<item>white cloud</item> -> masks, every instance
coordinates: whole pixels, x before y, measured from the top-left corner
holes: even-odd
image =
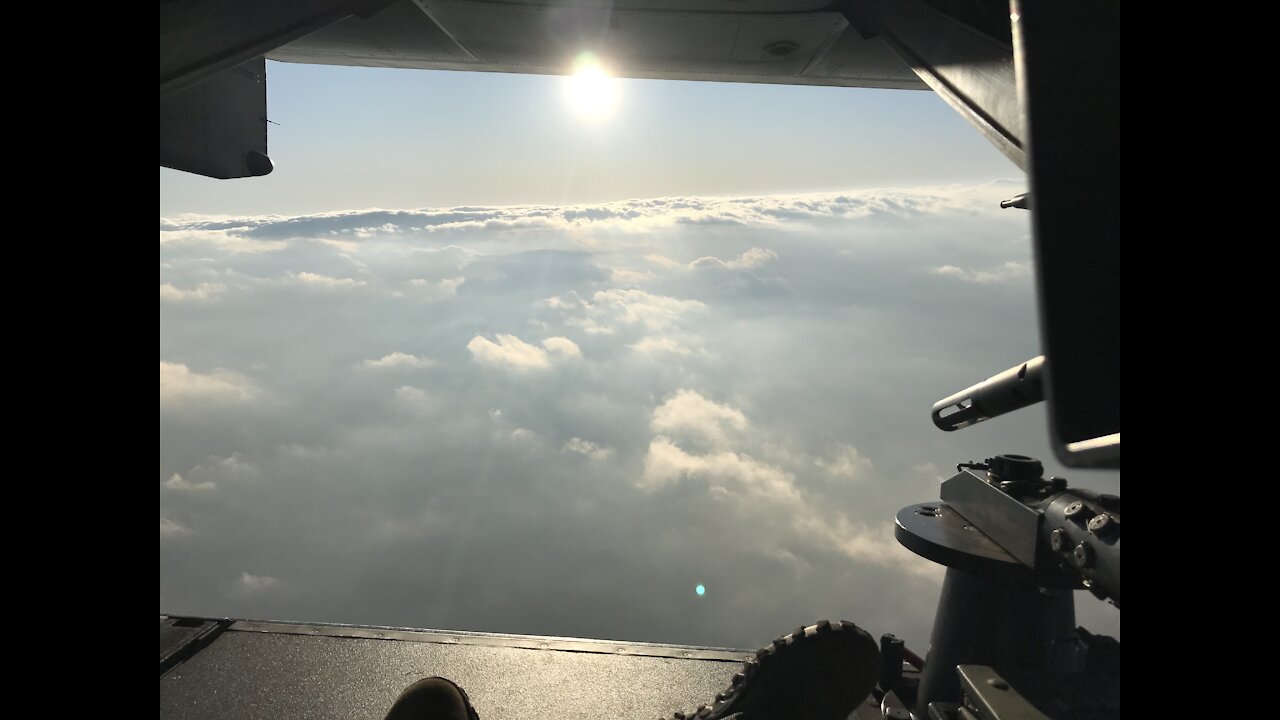
[[[539,437],[537,433],[529,429],[521,427],[515,427],[510,434],[510,440],[517,442],[535,442]]]
[[[160,287],[160,299],[165,301],[176,302],[206,301],[212,299],[226,290],[226,286],[220,283],[202,283],[196,287],[188,290],[180,289],[170,283],[162,283]]]
[[[730,261],[727,265],[732,268],[750,269],[758,267],[776,260],[778,257],[777,253],[772,250],[765,248],[751,248],[740,255],[736,260]]]
[[[643,256],[645,260],[664,268],[670,269],[674,268],[678,268],[682,266],[680,263],[672,259],[659,254],[648,254]]]
[[[236,589],[241,595],[257,594],[268,590],[279,585],[280,582],[278,578],[262,575],[256,575],[246,572],[242,572],[235,584]]]
[[[261,391],[246,377],[223,369],[216,369],[210,373],[201,373],[190,370],[186,364],[166,362],[162,360],[160,364],[160,407],[172,406],[189,402],[241,403],[250,401],[261,395]]]
[[[945,570],[941,567],[905,549],[883,528],[877,528],[850,521],[843,513],[831,518],[813,514],[800,514],[791,518],[793,531],[808,542],[835,550],[851,559],[893,568],[918,577],[938,579]]]
[[[418,356],[396,351],[377,359],[365,359],[362,363],[363,367],[375,369],[406,368],[425,369],[433,366],[436,361],[426,356]]]
[[[913,465],[911,469],[919,476],[925,478],[934,483],[940,483],[948,479],[949,475],[944,473],[934,462],[928,461]]]
[[[159,245],[164,246],[182,247],[184,246],[207,247],[233,254],[247,254],[252,255],[275,252],[288,248],[288,243],[281,241],[267,241],[248,238],[243,235],[244,231],[249,230],[248,226],[237,226],[232,228],[216,230],[188,229],[161,230],[159,234]],[[179,226],[186,224],[199,225],[203,220],[184,220],[174,221]]]
[[[238,453],[233,453],[232,455],[220,458],[213,463],[212,467],[228,472],[238,474],[247,474],[256,475],[260,472],[255,466],[243,460]]]
[[[569,339],[562,337],[553,337],[544,340],[542,344],[551,355],[567,359],[581,357],[582,353],[578,345]]]
[[[395,393],[396,400],[404,409],[417,413],[428,413],[435,408],[435,402],[431,395],[422,389],[417,387],[405,385],[396,388]]]
[[[160,538],[171,538],[191,534],[191,530],[185,526],[177,522],[160,516]]]
[[[612,289],[596,292],[593,296],[593,300],[596,305],[613,310],[622,323],[642,325],[651,330],[659,330],[670,326],[686,313],[705,310],[706,305],[696,300],[687,300],[653,294],[637,289]]]
[[[748,426],[747,419],[741,411],[730,406],[717,404],[693,390],[683,389],[667,399],[655,409],[652,416],[651,427],[654,432],[679,438],[704,440],[717,447],[725,444],[731,432],[745,430]]]
[[[348,288],[358,287],[366,285],[365,281],[346,278],[334,277],[305,271],[297,273],[289,273],[288,276],[291,280],[306,286],[329,289]]]
[[[435,299],[444,299],[456,296],[458,288],[467,280],[462,276],[441,279],[435,282],[424,279],[413,279],[409,281],[410,286],[421,291],[428,297]]]
[[[564,321],[569,325],[579,329],[589,335],[612,335],[616,333],[616,328],[601,324],[596,317],[591,316],[592,307],[588,304],[582,308],[582,311],[575,315],[572,315]],[[556,300],[555,297],[550,300]]]
[[[606,460],[610,458],[615,454],[613,448],[597,444],[577,437],[573,437],[562,447],[562,452],[567,453],[574,453],[582,455],[594,460]]]
[[[217,487],[219,481],[261,476],[261,471],[256,466],[243,460],[237,452],[224,457],[211,456],[206,462],[192,466],[186,473],[175,473],[162,484],[172,490],[211,490]]]
[[[709,480],[712,494],[731,494],[745,492],[759,497],[769,502],[793,505],[799,502],[799,493],[792,475],[774,466],[759,461],[747,455],[729,451],[723,451],[699,455],[691,454],[678,447],[671,438],[660,435],[652,440],[644,461],[642,487],[651,488],[671,484],[686,478],[704,479]]]
[[[192,482],[184,479],[182,475],[178,473],[174,473],[170,478],[163,483],[165,487],[173,490],[184,491],[200,491],[217,489],[216,483],[209,481],[204,481]]]
[[[546,299],[545,302],[549,307],[562,310],[576,310],[589,308],[590,304],[578,296],[575,291],[563,296],[554,296]]]
[[[161,220],[160,244],[204,244],[235,253],[259,253],[279,250],[299,243],[330,242],[345,238],[339,245],[352,254],[362,252],[361,243],[351,243],[350,239],[397,238],[402,236],[484,230],[496,235],[534,229],[564,232],[580,245],[589,247],[598,242],[597,232],[608,231],[646,235],[658,229],[710,225],[773,229],[864,219],[909,218],[990,206],[991,187],[939,186],[930,188],[862,190],[849,192],[722,198],[678,197],[629,200],[591,205],[474,207],[395,211],[376,209],[322,213],[300,216],[265,216],[234,218],[190,215]],[[748,268],[771,259],[767,254],[749,251],[738,258],[720,263]],[[650,252],[641,257],[661,267],[672,268],[681,265],[660,253]]]
[[[573,292],[548,298],[544,301],[547,306],[562,311],[567,317],[566,322],[591,334],[614,334],[618,325],[637,326],[652,331],[663,330],[675,324],[686,314],[706,312],[707,306],[698,300],[689,300],[654,294],[635,288],[615,288],[595,292],[589,302]]]
[[[709,256],[692,261],[688,266],[692,269],[721,268],[739,270],[754,269],[778,259],[777,253],[769,249],[753,247],[734,259],[723,261],[718,258]]]
[[[999,266],[984,270],[967,269],[951,265],[944,265],[932,268],[934,274],[955,278],[967,282],[979,284],[989,284],[1000,283],[1029,277],[1031,272],[1030,263],[1025,261],[1009,261]]]
[[[653,355],[667,353],[678,355],[691,356],[695,354],[693,350],[667,337],[658,337],[648,336],[638,342],[627,346],[637,353]]]
[[[686,452],[667,437],[659,436],[653,439],[646,455],[640,488],[652,491],[688,480],[706,482],[709,496],[726,503],[736,512],[753,522],[760,535],[780,534],[768,545],[775,551],[789,546],[833,550],[855,560],[902,568],[913,573],[929,575],[936,574],[928,562],[912,563],[909,555],[881,532],[850,521],[843,513],[826,511],[802,493],[792,473],[739,452],[723,451],[700,455]]]
[[[546,369],[550,364],[546,350],[526,343],[514,335],[498,334],[495,342],[477,334],[466,346],[476,361],[484,365],[503,366],[517,370]]]
[[[542,348],[525,342],[513,335],[499,334],[495,336],[496,342],[477,335],[466,345],[474,360],[484,365],[507,368],[519,372],[548,369],[554,362],[582,356],[577,344],[563,337],[554,337],[543,340]]]
[[[841,511],[834,511],[803,493],[793,473],[730,447],[699,454],[687,451],[666,435],[657,435],[651,441],[643,462],[642,474],[636,485],[643,490],[653,492],[689,481],[706,483],[708,497],[723,503],[753,526],[756,538],[763,538],[769,553],[790,552],[797,547],[837,552],[853,560],[899,569],[914,575],[936,578],[938,568],[905,550],[880,529],[853,522]],[[706,400],[691,391],[683,391],[703,402],[689,401],[682,408],[691,409],[678,424],[684,426],[700,415],[736,423],[741,414],[725,406],[705,407]],[[655,409],[654,426],[662,425]],[[746,417],[741,417],[741,427],[747,427]]]
[[[650,281],[656,278],[656,274],[650,271],[641,271],[622,269],[612,269],[610,280],[615,283],[624,284],[632,284]]]
[[[853,446],[846,444],[839,444],[836,449],[834,455],[829,459],[820,458],[815,461],[816,465],[824,469],[831,475],[855,480],[864,478],[872,469],[872,463]]]

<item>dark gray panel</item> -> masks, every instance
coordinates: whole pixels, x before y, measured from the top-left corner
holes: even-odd
[[[878,39],[865,39],[849,30],[847,20],[824,3],[789,4],[778,0],[710,0],[689,4],[644,0],[625,2],[490,2],[483,0],[402,0],[367,18],[351,17],[271,51],[267,56],[277,61],[341,65],[550,74],[570,72],[574,56],[586,49],[601,55],[613,74],[622,77],[922,89],[928,87]]]
[[[912,69],[879,38],[864,38],[855,30],[850,28],[841,34],[834,45],[805,70],[804,75],[811,77],[839,78],[846,81],[862,81],[869,87],[881,87],[893,82],[895,86],[927,89],[927,85],[920,80]]]
[[[228,630],[201,652],[160,679],[160,717],[175,719],[230,718],[308,718],[379,719],[402,689],[423,676],[445,676],[464,686],[484,720],[546,720],[655,717],[678,710],[691,711],[727,687],[731,676],[742,667],[739,662],[501,647],[237,631]]]
[[[159,9],[160,31],[160,91],[162,95],[190,87],[218,72],[234,66],[342,18],[361,8],[384,0],[162,0]]]
[[[828,9],[831,5],[830,0],[557,0],[536,0],[542,4],[551,4],[589,6],[651,11],[664,10],[691,12],[745,13],[774,12],[807,12]],[[510,0],[478,0],[498,4]]]
[[[164,95],[160,99],[160,166],[221,179],[260,176],[271,172],[271,165],[267,157],[266,76],[264,59],[260,57],[241,65],[221,71],[193,86]]]
[[[1019,45],[1019,89],[1026,104],[1031,141],[1030,187],[1041,339],[1048,365],[1046,388],[1053,445],[1057,459],[1067,466],[1120,468],[1121,328],[1121,96],[1124,82],[1121,75],[1120,3],[1096,2],[1013,3],[1015,36]]]
[[[415,63],[438,61],[471,62],[476,61],[409,0],[402,0],[367,18],[352,16],[297,40],[270,53],[274,60],[343,65],[390,67],[413,67]]]

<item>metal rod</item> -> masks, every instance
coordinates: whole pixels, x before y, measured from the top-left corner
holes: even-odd
[[[935,425],[945,431],[953,431],[1037,403],[1044,399],[1042,380],[1044,357],[1038,356],[939,401],[932,407],[932,418]],[[954,411],[943,415],[948,410]]]

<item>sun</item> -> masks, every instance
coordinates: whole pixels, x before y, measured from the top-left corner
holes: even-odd
[[[575,58],[573,75],[569,76],[566,83],[566,99],[573,113],[584,120],[593,121],[600,121],[612,115],[618,99],[617,79],[611,77],[596,55],[590,52],[582,52]]]

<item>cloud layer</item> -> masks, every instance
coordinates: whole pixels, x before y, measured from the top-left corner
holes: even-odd
[[[287,217],[185,217],[161,220],[161,607],[168,612],[581,636],[750,647],[817,617],[845,617],[925,649],[942,571],[900,548],[893,538],[893,515],[904,505],[936,499],[938,482],[955,463],[1013,451],[1050,461],[1041,408],[951,434],[936,432],[926,416],[933,401],[1038,353],[1025,214],[997,209],[1014,187],[995,185],[739,198],[662,198],[584,206],[370,210]],[[1081,600],[1081,622],[1106,632],[1111,618]],[[1083,477],[1085,486],[1115,490],[1117,478]]]

